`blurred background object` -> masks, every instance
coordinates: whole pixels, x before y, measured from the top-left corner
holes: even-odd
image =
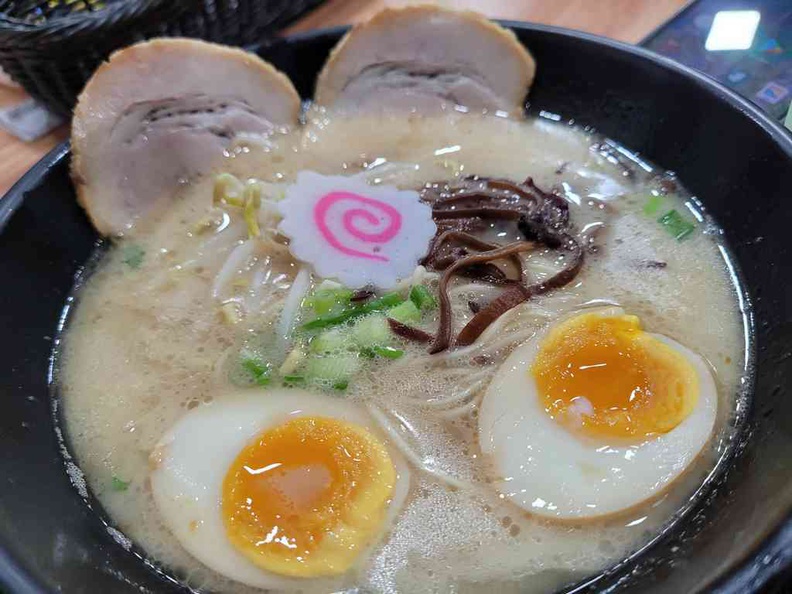
[[[792,104],[792,0],[698,0],[690,5],[644,40],[643,46],[703,72],[752,101],[774,119],[783,122]]]
[[[30,95],[61,115],[68,115],[79,92],[95,68],[115,50],[144,39],[159,36],[186,36],[235,45],[246,45],[270,36],[306,10],[318,4],[322,0],[0,0],[0,65],[5,73],[25,88]]]
[[[340,24],[346,24],[366,20],[385,7],[400,7],[417,4],[431,4],[459,10],[473,10],[495,19],[519,20],[580,30],[630,43],[638,43],[649,33],[692,1],[690,0],[328,0],[319,7],[309,13],[286,32],[300,31]]]
[[[63,117],[49,110],[45,105],[34,99],[30,98],[8,107],[0,108],[0,127],[22,141],[29,142],[39,139],[63,123]]]

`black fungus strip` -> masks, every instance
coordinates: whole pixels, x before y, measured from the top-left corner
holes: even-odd
[[[460,332],[456,340],[456,346],[466,346],[472,344],[492,323],[509,310],[534,296],[539,295],[564,286],[573,280],[580,270],[584,261],[584,250],[578,242],[568,235],[564,242],[564,250],[569,254],[569,263],[560,271],[545,281],[527,286],[519,284],[508,289],[502,294],[477,313],[473,317]]]
[[[440,316],[439,330],[428,352],[436,353],[449,348],[452,343],[451,305],[447,290],[448,284],[453,275],[465,276],[488,283],[508,287],[501,295],[482,307],[473,301],[469,305],[475,315],[457,336],[456,344],[462,346],[473,343],[489,325],[510,309],[532,297],[568,284],[579,272],[584,260],[584,244],[592,242],[588,236],[583,243],[572,237],[568,203],[562,196],[541,190],[530,177],[521,183],[503,179],[470,176],[450,183],[439,182],[427,184],[422,191],[422,200],[431,205],[438,230],[422,263],[428,267],[442,272],[439,288]],[[568,265],[545,282],[527,285],[520,253],[533,249],[537,244],[566,253]],[[517,221],[517,227],[526,240],[500,246],[475,236],[471,232],[485,230],[487,221]],[[518,279],[512,279],[492,261],[507,258],[517,267]],[[467,249],[481,250],[478,254],[469,255]]]
[[[413,341],[421,343],[427,343],[432,341],[433,337],[431,334],[419,329],[402,323],[391,318],[387,318],[388,323],[392,332],[398,336]]]
[[[429,350],[430,355],[447,349],[451,345],[452,323],[451,314],[452,308],[447,289],[449,281],[458,270],[471,265],[490,262],[534,249],[535,244],[531,242],[518,241],[498,248],[459,259],[446,269],[440,279],[438,289],[440,309],[440,317],[438,333]]]
[[[356,303],[360,302],[365,301],[374,296],[375,294],[373,290],[368,288],[363,288],[354,292],[352,296],[350,297],[350,301]]]

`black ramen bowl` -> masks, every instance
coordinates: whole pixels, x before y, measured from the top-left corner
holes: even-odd
[[[583,34],[546,27],[507,23],[533,52],[540,69],[527,107],[532,114],[555,114],[593,128],[676,173],[722,227],[731,250],[735,274],[744,287],[744,310],[749,323],[747,343],[754,366],[750,403],[737,415],[738,438],[700,492],[649,545],[614,567],[569,589],[575,591],[676,592],[731,592],[788,591],[792,567],[792,210],[792,137],[747,102],[706,77],[644,50]],[[60,329],[69,310],[74,280],[97,246],[98,237],[76,202],[68,174],[69,150],[64,144],[45,157],[0,202],[0,501],[0,579],[11,592],[184,592],[186,588],[145,560],[141,551],[122,547],[111,535],[100,507],[71,484],[57,431],[57,394],[51,393],[52,363]],[[293,36],[257,51],[289,75],[304,97],[311,97],[315,76],[343,29]]]

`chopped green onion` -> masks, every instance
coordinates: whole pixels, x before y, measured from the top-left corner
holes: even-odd
[[[131,482],[132,481],[124,481],[113,474],[111,482],[111,487],[113,491],[122,492],[127,490]]]
[[[223,173],[216,176],[214,182],[213,202],[215,205],[220,204],[225,204],[237,207],[245,207],[243,199],[244,186],[238,178],[228,173]]]
[[[437,300],[425,285],[415,285],[410,289],[409,299],[420,310],[432,309],[437,307]]]
[[[351,339],[346,329],[340,328],[333,328],[315,336],[311,341],[309,346],[311,353],[323,354],[348,350],[351,345]]]
[[[241,366],[250,374],[257,385],[264,386],[268,385],[270,382],[270,370],[268,366],[260,361],[252,357],[243,357],[241,361]]]
[[[353,291],[345,288],[326,288],[319,289],[305,299],[304,305],[311,308],[318,315],[326,315],[337,310],[347,308],[350,304],[350,299],[353,295]]]
[[[379,298],[372,300],[361,305],[350,308],[336,314],[332,313],[324,316],[320,316],[313,320],[301,326],[302,330],[317,330],[339,325],[367,314],[388,309],[405,301],[398,293],[389,293]]]
[[[258,217],[261,205],[261,186],[255,182],[247,184],[243,192],[243,201],[244,207],[243,214],[246,224],[249,238],[255,238],[260,236],[260,229],[258,221]]]
[[[695,224],[687,220],[678,212],[674,209],[672,209],[656,220],[668,231],[668,233],[679,241],[691,234],[695,228]]]
[[[242,359],[241,363],[244,369],[245,369],[254,376],[258,376],[268,372],[268,368],[258,361],[251,357],[246,357]]]
[[[305,377],[301,375],[295,374],[291,374],[283,376],[283,383],[288,386],[292,386],[299,385],[303,384],[305,381]]]
[[[406,301],[390,309],[387,313],[387,317],[391,318],[403,324],[408,324],[420,322],[421,314],[419,309],[413,301]]]
[[[643,210],[644,214],[650,216],[656,214],[659,210],[663,202],[663,197],[655,195],[650,195],[647,200],[644,206]]]
[[[323,357],[309,358],[305,367],[305,379],[325,388],[331,387],[337,390],[346,389],[352,376],[360,370],[360,361],[357,354],[346,354],[341,356],[333,355]]]
[[[404,355],[404,350],[396,348],[387,346],[375,346],[370,349],[376,355],[384,358],[391,359],[398,359]]]
[[[395,347],[385,346],[374,346],[361,349],[360,355],[366,358],[371,359],[378,357],[389,359],[398,359],[404,355],[404,351]]]
[[[369,347],[386,345],[390,343],[393,337],[387,320],[383,315],[375,314],[358,319],[352,329],[352,335],[358,347],[364,348]]]
[[[123,247],[122,254],[122,261],[132,269],[136,269],[140,267],[143,261],[145,254],[145,250],[140,246],[136,244],[130,244]]]

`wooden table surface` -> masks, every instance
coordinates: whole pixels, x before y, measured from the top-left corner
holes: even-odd
[[[476,10],[490,17],[528,21],[577,29],[632,43],[636,43],[683,7],[689,0],[435,0],[435,4],[456,8]],[[49,150],[68,136],[68,127],[64,125],[48,135],[32,143],[23,143],[0,129],[0,195],[4,194],[19,178],[28,169]],[[382,8],[388,6],[401,6],[415,2],[400,0],[330,0],[288,29],[287,33],[360,21],[366,19]],[[22,90],[0,86],[0,106],[14,105],[27,97]]]

